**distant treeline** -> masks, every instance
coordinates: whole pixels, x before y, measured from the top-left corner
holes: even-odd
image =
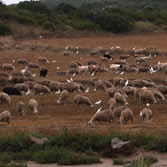
[[[13,33],[7,23],[14,22],[28,26],[41,27],[46,30],[54,32],[59,29],[64,30],[71,29],[93,31],[105,31],[115,33],[119,33],[128,32],[133,30],[142,31],[151,31],[157,28],[161,28],[166,29],[167,27],[167,11],[158,8],[154,8],[150,6],[148,6],[142,9],[138,10],[123,8],[119,8],[115,6],[109,6],[100,10],[89,10],[89,4],[87,8],[85,3],[80,7],[71,6],[71,4],[63,3],[58,4],[55,8],[50,8],[42,1],[24,1],[26,2],[21,2],[17,5],[7,6],[0,2],[0,34],[4,35],[8,34]],[[133,2],[134,0],[130,0]]]

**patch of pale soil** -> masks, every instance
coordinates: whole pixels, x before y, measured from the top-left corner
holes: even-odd
[[[101,161],[102,163],[95,164],[85,165],[71,165],[67,166],[66,164],[66,166],[62,166],[55,164],[38,164],[34,162],[30,161],[27,162],[27,167],[77,167],[75,166],[79,167],[77,166],[84,167],[122,167],[119,165],[113,165],[112,159],[104,158],[102,158]]]

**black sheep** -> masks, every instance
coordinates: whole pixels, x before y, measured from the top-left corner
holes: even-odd
[[[3,92],[8,94],[9,95],[22,95],[20,91],[16,88],[12,87],[5,87],[4,89],[3,87]]]
[[[40,77],[46,77],[46,76],[48,73],[48,69],[41,69],[40,72]]]

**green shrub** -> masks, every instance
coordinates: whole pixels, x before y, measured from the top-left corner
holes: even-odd
[[[150,22],[139,21],[135,23],[134,30],[138,32],[152,32],[158,30],[158,27],[154,24]]]
[[[0,24],[0,35],[4,35],[3,36],[7,35],[11,35],[12,34],[12,30],[11,29],[8,25],[4,24]]]
[[[39,163],[45,164],[46,163],[58,163],[60,165],[69,165],[84,164],[88,164],[100,162],[100,158],[96,155],[92,156],[83,154],[78,154],[71,151],[67,149],[63,148],[56,148],[56,147],[53,149],[49,149],[35,153],[32,158],[35,161]]]
[[[46,30],[55,31],[55,27],[54,24],[50,23],[51,22],[47,22],[43,24],[42,27]]]
[[[146,156],[143,158],[144,157],[140,157],[136,160],[133,160],[131,164],[124,167],[151,167],[149,166],[158,161],[157,158],[155,158],[151,156]]]
[[[0,163],[8,163],[12,160],[9,154],[7,153],[0,153]]]
[[[15,161],[19,160],[17,161],[24,160],[31,160],[32,158],[32,156],[33,152],[28,151],[24,151],[22,152],[14,153],[10,153],[10,155],[12,159],[13,160],[17,160]]]
[[[22,152],[24,150],[28,150],[28,149],[32,144],[28,137],[29,136],[27,136],[23,134],[16,136],[4,137],[0,138],[0,152]]]

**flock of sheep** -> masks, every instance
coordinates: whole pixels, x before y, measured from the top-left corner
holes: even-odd
[[[114,56],[113,52],[118,52],[122,49],[118,47],[113,47],[108,50],[104,50],[98,49],[90,51],[90,60],[87,61],[87,65],[82,65],[80,59],[74,62],[70,62],[69,67],[66,71],[59,71],[55,73],[59,76],[66,76],[66,81],[56,81],[47,79],[48,69],[42,69],[38,63],[30,63],[25,59],[21,59],[15,60],[11,63],[5,63],[0,66],[0,81],[6,83],[2,86],[2,92],[0,92],[0,104],[5,103],[10,104],[12,99],[11,95],[24,95],[29,96],[29,94],[39,95],[52,94],[60,95],[57,101],[57,105],[68,105],[67,102],[72,92],[78,92],[73,98],[73,102],[75,106],[84,105],[89,106],[93,108],[97,105],[101,105],[103,99],[97,99],[97,102],[93,103],[88,96],[91,90],[95,92],[101,90],[105,92],[108,97],[108,105],[105,109],[99,108],[96,113],[92,116],[88,122],[88,125],[92,125],[96,122],[108,122],[119,121],[121,125],[125,124],[129,121],[133,122],[134,114],[128,99],[131,96],[135,97],[139,104],[143,104],[146,106],[138,115],[145,121],[151,120],[153,112],[149,108],[151,104],[157,104],[164,100],[167,93],[167,84],[156,82],[150,79],[126,79],[122,76],[126,74],[137,73],[144,73],[150,75],[154,73],[167,73],[167,63],[157,62],[155,65],[148,63],[159,55],[155,48],[147,49],[149,48],[139,49],[132,49],[130,54],[123,54]],[[41,114],[38,110],[39,102],[34,99],[29,99],[28,107],[33,114]],[[0,121],[11,123],[10,122],[12,115],[8,109],[0,113]],[[25,116],[27,112],[26,111],[24,102],[20,101],[16,105],[16,110],[18,114]],[[116,74],[117,76],[108,80],[103,80],[98,78],[98,73],[107,73]],[[79,48],[75,48],[75,51],[68,47],[64,53],[64,56],[72,56],[72,54],[79,54]],[[39,73],[40,77],[47,77],[43,80],[36,80],[36,74],[32,73],[30,69],[37,69]],[[83,76],[88,74],[89,78],[85,83],[73,78],[79,76]],[[43,64],[52,63],[46,57],[39,57],[38,61]],[[20,65],[24,65],[24,68],[20,71],[18,71],[15,64]],[[95,58],[102,62],[98,63],[94,60],[91,59]],[[133,59],[133,64],[128,61],[129,59]],[[85,94],[86,95],[81,95],[80,91]]]

